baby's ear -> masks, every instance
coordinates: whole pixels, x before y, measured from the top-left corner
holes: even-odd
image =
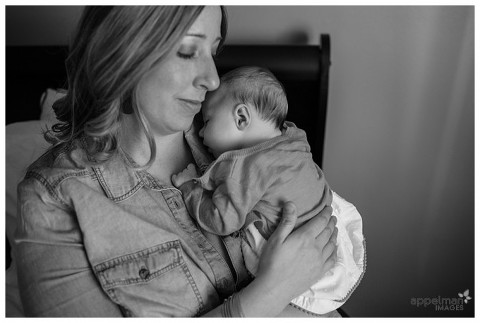
[[[250,108],[248,105],[244,104],[238,104],[234,109],[234,118],[237,129],[242,130],[246,129],[250,124],[251,122],[251,113]]]

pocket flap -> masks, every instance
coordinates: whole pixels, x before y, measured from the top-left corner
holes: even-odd
[[[101,280],[101,284],[107,289],[119,285],[135,284],[145,282],[157,277],[181,264],[182,260],[180,243],[178,240],[168,242],[130,254],[115,258],[99,264],[94,267],[97,277]]]

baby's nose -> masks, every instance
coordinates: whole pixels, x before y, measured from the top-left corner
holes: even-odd
[[[204,127],[202,127],[199,132],[199,137],[203,138],[204,136]]]

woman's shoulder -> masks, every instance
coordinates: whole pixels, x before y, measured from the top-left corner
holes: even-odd
[[[100,194],[114,201],[119,201],[129,196],[145,185],[146,180],[142,177],[142,173],[133,168],[126,157],[118,150],[111,155],[106,161],[97,162],[87,154],[84,143],[80,141],[69,144],[53,147],[29,166],[24,179],[21,183],[22,188],[30,186],[39,194],[47,194],[63,204],[69,204],[73,196],[77,196],[80,188],[94,194]]]
[[[69,144],[64,144],[51,147],[27,168],[25,176],[18,186],[18,192],[22,197],[22,194],[27,196],[32,194],[40,196],[43,201],[49,200],[64,206],[68,205],[68,192],[62,189],[62,184],[68,183],[73,179],[77,179],[86,183],[90,182],[90,186],[98,186],[92,181],[93,169],[89,167],[87,162],[86,153],[76,142]]]
[[[46,182],[53,184],[61,181],[69,177],[82,176],[88,175],[92,172],[86,152],[76,140],[75,142],[50,147],[47,151],[28,167],[25,177],[26,180],[31,177],[36,178],[41,178]]]
[[[30,194],[37,194],[47,200],[51,200],[62,205],[69,205],[72,201],[72,197],[79,188],[79,184],[83,184],[82,187],[88,188],[103,194],[101,186],[95,172],[94,164],[89,158],[87,153],[80,141],[73,141],[73,142],[50,147],[47,151],[29,166],[23,180],[19,185],[19,192],[32,192]]]

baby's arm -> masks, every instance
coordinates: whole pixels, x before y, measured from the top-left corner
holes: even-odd
[[[191,180],[186,180],[192,173],[189,166],[181,173],[176,176],[172,176],[172,181],[182,192],[185,203],[190,214],[204,230],[219,235],[228,235],[240,229],[244,226],[248,212],[251,210],[258,201],[261,195],[256,188],[250,187],[243,182],[241,186],[237,181],[230,177],[215,180],[216,188],[212,191],[203,188],[200,182]]]

